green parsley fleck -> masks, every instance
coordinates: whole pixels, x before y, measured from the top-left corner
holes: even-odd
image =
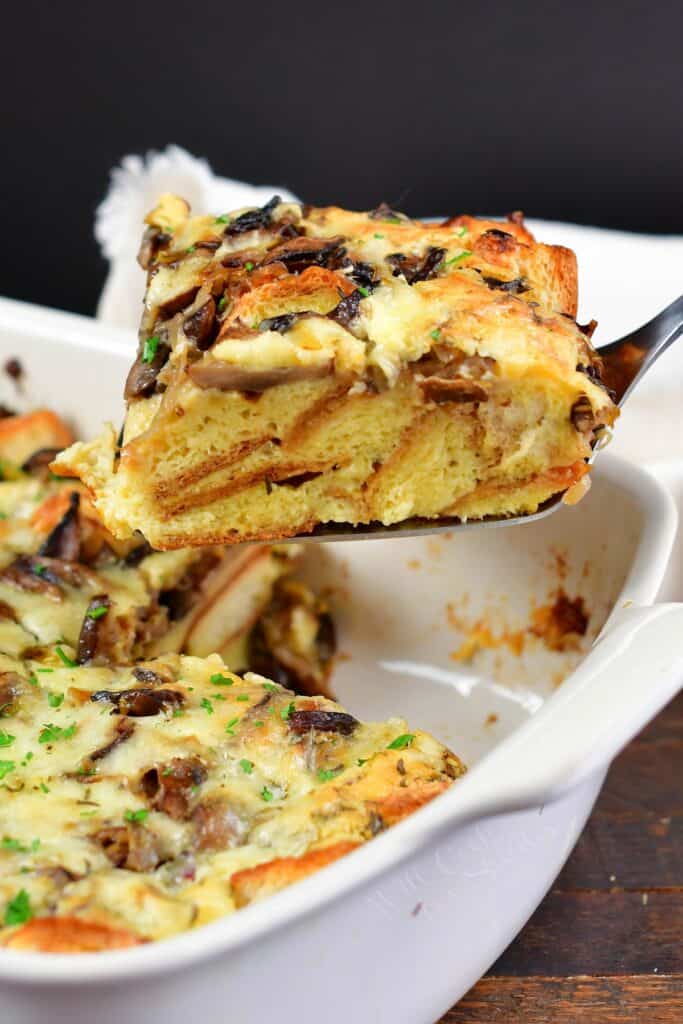
[[[13,771],[16,766],[16,762],[9,760],[0,760],[0,780],[4,779],[6,775]]]
[[[466,226],[462,226],[456,233],[458,237],[462,237],[466,234],[468,230]]]
[[[247,272],[251,272],[254,268],[254,263],[248,260],[245,264],[245,268]]]
[[[34,686],[38,686],[38,681],[36,677],[32,672],[28,677],[28,681],[30,685]]]
[[[320,769],[317,774],[318,781],[324,782],[331,781],[344,770],[342,766],[332,769]]]
[[[30,900],[29,895],[25,889],[21,889],[13,899],[7,903],[4,916],[4,925],[9,926],[16,925],[25,923],[31,919],[33,914],[30,904]]]
[[[159,336],[152,336],[145,340],[143,348],[142,361],[146,363],[151,363],[155,357],[160,340]]]
[[[468,250],[463,250],[462,252],[455,256],[443,262],[443,266],[446,267],[459,264],[461,262],[472,255],[472,252]]]
[[[262,684],[263,688],[271,692],[277,692],[282,688],[278,685],[270,682],[266,682]]]
[[[243,772],[249,775],[252,774],[254,767],[254,763],[247,759],[243,757],[239,762]]]
[[[357,766],[361,767],[367,763],[369,759],[370,758],[358,758],[356,762]]]
[[[124,813],[124,818],[127,822],[136,823],[141,823],[145,821],[149,814],[148,810],[144,808],[141,808],[136,810],[126,810]]]
[[[226,701],[226,696],[220,693],[216,693],[213,698],[213,700],[218,701]]]
[[[295,702],[290,702],[287,707],[280,711],[280,717],[285,721],[289,719],[292,713],[295,709]]]
[[[40,788],[43,793],[48,794],[50,791],[48,786],[43,782],[40,783]]]
[[[64,693],[48,693],[47,697],[49,706],[53,708],[59,708],[64,700]]]
[[[367,298],[370,294],[369,290],[365,287],[361,285],[357,285],[357,289],[361,294],[364,298]]]
[[[264,786],[261,791],[261,798],[266,802],[272,801],[273,797],[273,793],[268,787]]]
[[[108,604],[101,604],[87,611],[86,616],[91,619],[96,620],[101,618],[106,615],[109,609]]]
[[[435,341],[439,341],[440,335],[440,329],[435,329],[430,332],[430,337]]]
[[[214,712],[214,708],[212,702],[208,698],[204,697],[200,702],[200,706],[211,716]]]
[[[33,575],[44,576],[47,570],[47,567],[41,564],[36,564],[32,568]]]
[[[374,233],[374,238],[377,239],[383,239],[384,237],[384,235],[380,233]]]
[[[50,673],[54,672],[54,668],[38,668],[35,670],[39,673]]]
[[[77,730],[77,725],[74,721],[70,726],[63,728],[49,723],[45,724],[39,735],[39,743],[44,744],[54,742],[58,740],[66,740],[72,738],[75,734]]]
[[[220,299],[217,306],[219,312],[223,311],[227,304],[227,298],[224,294]]]
[[[258,720],[253,723],[254,726],[259,728],[264,726],[264,722],[262,720]]]
[[[222,686],[231,686],[234,684],[234,680],[225,676],[220,673],[217,673],[210,676],[210,681],[213,685]]]
[[[230,735],[234,735],[234,728],[240,721],[239,717],[235,717],[228,722],[225,727],[225,732]]]
[[[230,217],[227,215],[222,215],[214,219],[214,223],[219,224],[226,224],[230,223]]]
[[[248,694],[239,694],[234,698],[238,701],[240,701],[245,702],[250,700],[250,698]]]
[[[392,217],[383,218],[383,222],[387,223],[396,224],[401,224],[401,219],[396,216],[390,216]]]
[[[407,734],[402,734],[395,738],[387,747],[387,749],[399,750],[411,746],[415,738],[415,734],[405,733]]]
[[[184,711],[180,708],[175,708],[172,714],[172,717],[175,718],[181,717],[184,715]]]
[[[196,245],[191,245],[191,246],[187,248],[186,252],[187,254],[191,254],[195,252],[196,250]]]
[[[58,645],[56,648],[56,652],[58,656],[62,662],[65,666],[70,668],[74,668],[78,667],[77,662],[67,655],[64,651],[61,646]]]
[[[14,741],[16,737],[14,735],[10,734],[4,730],[0,729],[0,747],[6,747],[10,745]]]

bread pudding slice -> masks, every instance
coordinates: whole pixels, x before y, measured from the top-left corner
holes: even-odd
[[[109,530],[122,539],[138,529],[155,549],[291,537],[330,522],[396,524],[417,517],[474,519],[534,513],[545,501],[583,478],[596,434],[614,421],[617,411],[600,378],[600,364],[586,329],[576,325],[577,275],[573,252],[536,243],[517,214],[506,223],[459,216],[439,224],[411,220],[383,205],[369,214],[283,203],[276,197],[263,207],[229,215],[193,217],[182,199],[166,194],[149,217],[140,257],[148,278],[138,355],[126,382],[127,414],[121,441],[112,427],[94,442],[74,445],[56,460],[55,472],[81,477]]]
[[[94,952],[160,939],[227,915],[306,876],[354,850],[446,790],[465,771],[459,759],[435,739],[397,719],[365,724],[325,697],[301,697],[259,675],[234,676],[217,655],[202,659],[171,654],[127,668],[65,666],[53,653],[19,662],[0,653],[2,831],[0,843],[0,947],[51,952]],[[3,625],[0,621],[0,652],[3,647]]]

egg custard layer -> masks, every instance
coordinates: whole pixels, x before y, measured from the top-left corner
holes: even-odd
[[[412,220],[383,206],[367,214],[272,201],[263,207],[224,215],[192,217],[184,200],[166,194],[148,217],[140,258],[149,275],[137,358],[126,383],[127,413],[121,445],[112,427],[96,441],[71,447],[55,463],[57,473],[81,477],[109,530],[122,539],[138,529],[156,549],[290,537],[329,522],[395,524],[417,517],[479,518],[533,513],[545,500],[582,480],[596,434],[614,421],[617,411],[600,379],[600,365],[586,330],[576,325],[577,289],[576,259],[570,250],[536,243],[516,214],[506,223],[459,216],[439,225]]]
[[[274,892],[350,852],[444,791],[464,770],[459,760],[430,736],[408,728],[402,719],[363,724],[327,698],[298,696],[257,674],[232,675],[217,654],[204,659],[171,654],[127,668],[77,666],[44,651],[41,658],[22,662],[0,653],[0,944],[15,949],[61,952],[95,951],[135,945],[200,926]],[[0,621],[0,651],[4,627]]]

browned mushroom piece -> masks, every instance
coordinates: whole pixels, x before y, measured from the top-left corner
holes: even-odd
[[[234,390],[246,392],[261,392],[278,385],[300,381],[320,379],[333,374],[333,360],[329,359],[323,363],[311,365],[295,365],[264,370],[250,369],[213,359],[205,359],[189,367],[189,375],[197,386],[204,389],[215,388],[221,390]]]
[[[49,534],[39,549],[39,555],[74,562],[79,560],[81,541],[81,533],[79,519],[80,494],[74,490],[70,495],[67,509],[61,519]]]
[[[281,197],[275,194],[270,201],[260,208],[249,210],[232,220],[226,228],[224,234],[229,237],[270,226],[272,222],[273,212],[281,202]]]
[[[129,371],[124,390],[124,396],[127,400],[138,397],[147,396],[153,393],[159,373],[165,364],[170,354],[170,348],[164,342],[160,342],[151,358],[145,358],[144,351],[140,353]]]
[[[63,449],[55,447],[45,447],[37,450],[30,455],[21,466],[22,471],[32,476],[42,479],[48,479],[51,475],[49,468],[50,464]]]
[[[408,256],[402,253],[394,253],[387,256],[386,260],[393,269],[393,276],[402,275],[410,286],[422,281],[426,281],[435,276],[441,266],[447,251],[443,248],[430,246],[422,257],[415,255]]]
[[[144,687],[137,687],[121,691],[98,690],[93,693],[90,699],[95,702],[107,702],[113,704],[112,712],[133,717],[150,717],[161,713],[175,710],[181,707],[184,702],[184,697],[181,692],[167,689],[155,689]]]
[[[221,850],[233,846],[240,845],[244,840],[248,828],[247,824],[226,799],[216,798],[199,804],[192,815],[192,820],[195,827],[196,842],[198,850]]]
[[[86,610],[80,632],[77,647],[77,661],[80,666],[92,660],[97,656],[101,634],[105,625],[103,620],[107,617],[111,605],[109,597],[104,593],[91,598]]]
[[[462,377],[456,377],[452,378],[433,376],[420,381],[420,386],[425,398],[439,404],[451,402],[458,403],[477,403],[487,401],[488,397],[487,391],[479,384],[472,380]]]
[[[142,873],[153,871],[162,861],[158,836],[141,824],[132,822],[122,826],[104,827],[92,835],[92,839],[101,846],[108,858],[115,867]]]
[[[104,759],[114,750],[133,735],[135,728],[135,724],[126,718],[118,720],[114,728],[112,739],[106,744],[92,752],[88,757],[84,759],[86,767],[91,763],[97,762]]]
[[[279,262],[285,265],[290,273],[297,274],[312,266],[332,267],[337,266],[345,253],[343,236],[328,238],[316,238],[304,236],[299,236],[287,241],[271,249],[262,261],[262,266],[267,266],[275,262]]]
[[[174,758],[167,764],[150,768],[141,777],[140,786],[150,806],[166,814],[175,820],[184,820],[189,817],[194,800],[200,786],[207,778],[207,768],[197,756],[186,758]]]
[[[359,723],[354,717],[347,713],[328,711],[321,709],[313,709],[311,710],[295,710],[289,715],[288,722],[290,730],[297,734],[303,734],[311,730],[330,732],[337,732],[343,735],[351,735]]]
[[[200,350],[207,350],[215,339],[217,331],[216,314],[216,305],[213,298],[209,296],[205,302],[185,319],[183,323],[183,329],[186,336],[193,341]]]

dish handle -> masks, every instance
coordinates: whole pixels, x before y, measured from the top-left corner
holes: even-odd
[[[583,662],[538,713],[470,771],[469,808],[461,807],[466,819],[549,803],[599,770],[605,769],[624,746],[677,693],[683,679],[683,603],[674,603],[621,609],[611,619]]]

